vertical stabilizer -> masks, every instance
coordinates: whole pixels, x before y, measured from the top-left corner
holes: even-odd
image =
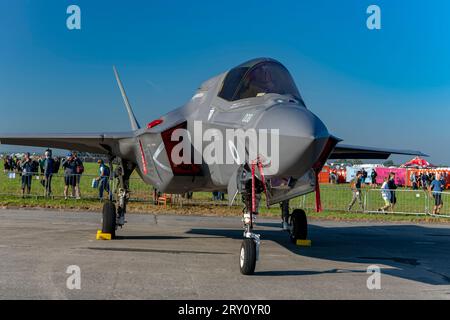
[[[123,100],[125,104],[128,114],[132,130],[136,130],[140,128],[139,123],[138,123],[131,107],[128,100],[126,93],[124,89],[118,73],[115,67],[116,66],[113,66],[113,70],[120,90],[122,95]]]

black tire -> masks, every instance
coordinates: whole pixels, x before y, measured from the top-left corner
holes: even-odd
[[[256,245],[253,239],[244,239],[241,246],[240,257],[240,270],[241,274],[246,275],[250,275],[254,274],[256,263]]]
[[[116,237],[115,236],[116,226],[116,208],[113,202],[109,201],[106,201],[103,206],[102,219],[102,232],[105,233],[110,233],[112,238]]]
[[[291,222],[292,230],[290,233],[290,238],[291,242],[296,243],[297,240],[306,240],[307,238],[308,230],[308,226],[306,214],[304,210],[300,209],[296,209],[292,212],[291,217]]]

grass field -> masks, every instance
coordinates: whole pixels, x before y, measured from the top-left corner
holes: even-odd
[[[450,222],[450,219],[418,215],[429,210],[433,203],[428,194],[420,190],[416,191],[405,189],[398,189],[397,194],[398,202],[394,211],[409,214],[389,214],[363,213],[357,202],[354,206],[352,212],[345,212],[352,196],[349,186],[345,184],[337,185],[331,185],[323,184],[321,188],[321,196],[324,212],[318,213],[314,212],[315,204],[315,193],[293,199],[290,203],[291,208],[301,208],[306,209],[310,217],[338,220],[371,220],[394,221],[435,221]],[[63,195],[64,184],[62,176],[55,176],[52,185],[54,198],[50,199],[43,198],[44,190],[37,179],[33,179],[31,196],[24,199],[21,198],[21,182],[19,174],[15,179],[9,179],[5,173],[0,174],[0,206],[5,207],[49,208],[79,210],[100,210],[102,205],[98,198],[98,190],[91,187],[92,179],[97,176],[98,165],[94,163],[85,163],[85,172],[82,176],[80,186],[83,200],[64,200]],[[226,202],[213,202],[211,192],[200,192],[194,193],[193,200],[184,200],[167,208],[151,204],[153,189],[150,185],[146,185],[135,172],[130,180],[131,198],[138,201],[130,201],[129,212],[164,212],[184,214],[221,215],[241,215],[241,205],[228,207]],[[363,193],[363,200],[367,211],[376,211],[383,203],[380,191],[365,187]],[[266,209],[264,201],[261,202],[260,214],[268,216],[279,216],[280,210],[278,205]],[[443,196],[444,204],[441,214],[450,214],[450,193]]]

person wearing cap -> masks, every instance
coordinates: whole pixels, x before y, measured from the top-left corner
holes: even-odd
[[[99,159],[97,162],[99,165],[99,176],[97,177],[97,181],[99,181],[99,199],[103,201],[103,194],[105,190],[109,194],[110,192],[109,181],[110,171],[109,166],[105,165],[103,160]]]
[[[76,163],[73,158],[72,153],[68,153],[65,160],[62,165],[64,169],[64,181],[65,185],[64,190],[64,197],[66,201],[68,198],[68,192],[70,186],[72,189],[72,195],[76,194],[75,193],[76,179],[75,174],[76,176]]]
[[[25,194],[25,189],[28,196],[31,192],[31,187],[33,172],[33,166],[32,161],[30,157],[30,153],[27,152],[24,157],[24,158],[20,163],[19,167],[21,171],[22,177],[22,198],[24,198]]]

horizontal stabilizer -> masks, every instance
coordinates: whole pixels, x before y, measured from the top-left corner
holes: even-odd
[[[338,144],[334,149],[328,159],[387,159],[390,155],[394,154],[401,155],[407,155],[427,157],[429,156],[419,151],[409,150],[394,149],[357,146]]]
[[[62,134],[0,134],[0,144],[27,146],[49,148],[54,148],[104,154],[107,154],[118,147],[118,140],[126,138],[130,138],[134,136],[133,132],[127,132],[123,133],[115,133],[71,134],[64,133]]]

